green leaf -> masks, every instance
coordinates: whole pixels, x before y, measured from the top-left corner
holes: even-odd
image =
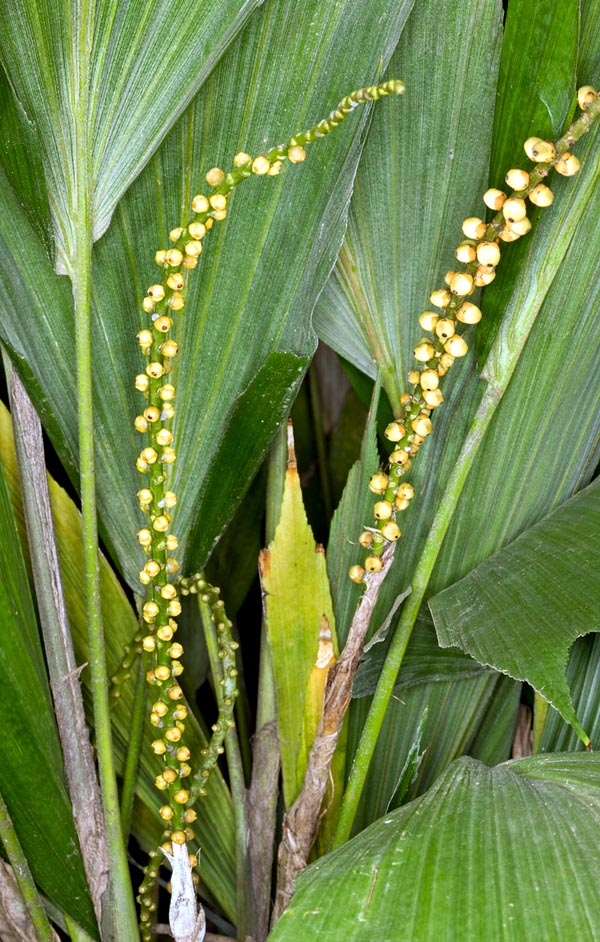
[[[564,0],[559,4],[537,4],[533,6],[525,0],[511,0],[505,23],[498,86],[498,106],[494,115],[494,137],[492,163],[492,179],[499,181],[510,167],[528,164],[522,149],[523,142],[531,135],[553,139],[559,136],[573,103],[576,86],[576,68],[579,33],[579,0]],[[512,163],[518,154],[519,163]]]
[[[595,942],[600,915],[600,901],[594,890],[600,855],[595,837],[600,821],[599,757],[558,755],[517,761],[491,769],[469,758],[455,762],[427,794],[385,817],[337,851],[312,865],[299,877],[295,896],[269,937],[269,942],[295,942],[301,936],[305,942],[326,938],[331,942],[362,942],[385,938],[386,942],[415,942],[443,938],[445,942],[464,940],[508,939],[512,942],[564,938]]]
[[[0,765],[0,789],[34,878],[44,893],[58,906],[93,934],[97,932],[93,909],[87,887],[63,772],[62,755],[37,629],[36,617],[2,463],[0,460],[0,518],[3,523],[0,538],[0,564],[3,575],[0,585],[0,677],[0,710],[3,719],[2,758]]]
[[[572,116],[576,86],[575,70],[579,35],[579,3],[575,0],[567,0],[559,5],[537,4],[533,7],[524,0],[513,1],[506,19],[498,85],[498,104],[494,116],[494,132],[490,173],[492,185],[505,189],[504,176],[511,167],[531,167],[523,151],[523,142],[531,136],[554,139],[560,135],[568,115]],[[492,285],[484,291],[485,317],[477,330],[476,343],[480,364],[484,362],[514,289],[520,268],[528,264],[529,240],[511,247],[511,264],[507,266],[502,262]],[[535,211],[531,215],[536,219],[541,213]],[[582,39],[587,34],[583,28]]]
[[[585,741],[589,741],[572,707],[565,675],[568,651],[576,637],[600,629],[600,550],[597,537],[600,520],[600,484],[590,486],[556,511],[523,533],[513,542],[496,553],[457,583],[435,596],[429,603],[441,646],[457,645],[483,664],[489,664],[517,679],[526,680],[561,713]]]
[[[239,149],[257,152],[321,118],[348,90],[349,75],[357,85],[371,81],[388,58],[412,2],[390,5],[388,0],[373,0],[368,18],[378,29],[363,29],[364,7],[355,0],[332,5],[310,0],[300,8],[266,2],[211,75],[203,90],[121,202],[108,231],[95,247],[93,262],[94,349],[98,503],[103,536],[132,587],[137,587],[140,557],[133,535],[143,521],[132,497],[140,486],[134,462],[141,444],[131,422],[144,403],[131,384],[144,365],[134,337],[146,320],[137,310],[147,286],[156,280],[155,251],[167,243],[167,232],[186,217],[202,171],[218,164],[227,167]],[[237,507],[220,493],[214,507],[199,496],[215,497],[223,460],[229,461],[234,446],[223,443],[229,429],[235,440],[240,430],[231,425],[240,409],[255,405],[252,428],[258,442],[248,455],[236,454],[236,495],[244,493],[256,473],[261,441],[292,397],[298,375],[291,370],[277,401],[260,393],[271,367],[311,357],[316,343],[310,320],[314,303],[336,256],[344,228],[346,208],[360,151],[367,112],[363,109],[329,137],[313,146],[303,167],[286,166],[279,178],[249,179],[232,199],[229,220],[209,234],[199,267],[190,279],[185,317],[174,330],[182,353],[176,370],[177,408],[174,430],[178,458],[172,487],[179,497],[175,522],[182,552],[199,517],[206,532],[191,553],[196,566]],[[0,331],[22,375],[26,360],[30,373],[23,378],[60,456],[75,478],[77,448],[73,365],[72,305],[67,286],[53,274],[46,255],[7,181],[0,183],[5,209],[0,215],[1,266],[7,266],[0,284]],[[400,102],[385,101],[379,107],[402,107]],[[228,102],[226,118],[219,105]]]
[[[400,107],[376,112],[358,172],[350,210],[348,232],[336,267],[316,307],[315,322],[320,338],[371,377],[381,367],[384,387],[394,408],[398,405],[411,364],[418,312],[427,306],[428,295],[442,281],[445,261],[452,257],[462,218],[477,209],[477,195],[486,188],[492,126],[481,117],[493,113],[496,75],[500,49],[501,3],[457,0],[442,4],[423,0],[416,4],[389,65],[389,72],[402,77],[407,88]]]
[[[94,241],[104,233],[118,202],[215,65],[252,10],[258,5],[258,0],[204,0],[202,4],[186,2],[171,6],[156,0],[133,0],[125,5],[113,0],[90,4],[72,1],[65,6],[48,0],[18,0],[0,12],[0,57],[24,116],[36,130],[36,148],[42,157],[59,261],[67,267],[73,251],[77,189],[74,185],[78,151],[84,148],[92,198],[89,213],[92,220]],[[89,88],[89,113],[79,113],[86,108],[82,88]]]
[[[338,652],[333,613],[323,548],[316,545],[305,515],[299,478],[295,461],[288,463],[283,495],[281,513],[273,542],[261,555],[261,579],[263,590],[266,594],[265,607],[268,642],[271,654],[277,703],[278,733],[280,745],[284,798],[287,809],[291,806],[301,790],[308,759],[322,711],[324,685],[328,666]]]

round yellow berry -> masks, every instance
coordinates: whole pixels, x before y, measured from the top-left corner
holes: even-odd
[[[183,260],[183,253],[178,249],[174,248],[167,251],[165,255],[165,262],[171,267],[179,267]]]
[[[411,424],[413,431],[424,438],[432,432],[432,426],[430,418],[422,413],[411,422]]]
[[[365,570],[369,573],[376,573],[381,571],[383,565],[381,557],[372,555],[366,557],[364,562],[364,566]]]
[[[225,173],[221,168],[215,167],[208,171],[205,176],[205,180],[210,187],[214,187],[218,185],[223,181],[225,177]]]
[[[451,356],[455,358],[464,356],[468,350],[468,345],[462,336],[457,334],[447,340],[444,346],[445,351]]]
[[[490,188],[483,194],[483,200],[486,206],[495,211],[501,209],[506,200],[506,195],[503,191],[494,188]]]
[[[429,299],[431,303],[440,308],[443,309],[447,307],[451,300],[451,293],[446,289],[436,289],[431,294]],[[428,327],[423,329],[429,329]]]
[[[473,290],[473,276],[467,273],[459,272],[454,274],[449,284],[450,289],[453,294],[460,296],[468,295]]]
[[[524,190],[529,184],[530,175],[527,171],[519,168],[512,168],[505,174],[505,181],[510,188],[516,191]]]
[[[381,532],[384,538],[389,542],[396,542],[400,538],[401,534],[400,528],[398,526],[394,521],[390,521],[381,528]]]
[[[502,208],[502,212],[507,222],[511,223],[519,221],[526,217],[527,209],[525,200],[517,197],[510,197],[504,204]]]
[[[487,227],[483,220],[478,217],[468,217],[463,221],[462,228],[463,233],[469,238],[476,240],[482,239],[486,232]]]
[[[298,163],[304,161],[306,157],[306,151],[303,146],[298,145],[294,145],[288,149],[287,154],[289,160],[293,163]]]
[[[374,494],[383,494],[389,485],[389,476],[383,472],[377,472],[371,476],[368,487]]]
[[[435,349],[432,343],[427,339],[423,339],[418,343],[413,352],[416,359],[421,362],[427,362],[435,355]]]
[[[598,94],[595,88],[589,85],[579,87],[577,95],[579,106],[581,110],[586,110],[595,100]]]
[[[484,241],[479,243],[476,250],[477,261],[482,265],[486,265],[496,266],[500,260],[500,250],[497,242]]]
[[[530,201],[535,205],[541,207],[548,207],[553,203],[554,195],[548,186],[540,183],[535,186],[528,194]]]
[[[466,241],[459,244],[459,245],[455,251],[455,255],[458,261],[467,264],[475,260],[476,255],[476,251],[472,241]]]
[[[429,409],[434,409],[440,406],[444,400],[441,390],[439,388],[432,390],[425,390],[423,393],[423,397]]]
[[[567,177],[572,176],[578,172],[580,168],[580,161],[576,156],[569,152],[565,152],[555,165],[556,171],[560,174]]]
[[[386,520],[391,517],[393,508],[390,501],[385,500],[376,502],[373,510],[375,518],[379,520]]]
[[[433,390],[438,388],[439,384],[439,375],[437,371],[432,369],[428,369],[420,373],[420,385],[423,390]]]
[[[455,321],[449,318],[441,318],[436,325],[435,332],[438,337],[443,341],[454,335],[455,331]]]
[[[419,324],[424,330],[433,331],[440,315],[435,312],[427,310],[421,313],[418,319]],[[447,292],[446,289],[440,289],[440,294],[443,290],[450,297],[450,292]]]
[[[479,307],[470,302],[464,302],[456,312],[457,319],[463,323],[468,324],[476,324],[482,319],[482,313]]]
[[[234,167],[238,168],[252,161],[251,155],[245,152],[239,152],[234,156],[233,161]]]
[[[396,496],[402,499],[408,500],[410,501],[414,496],[414,487],[407,482],[402,482],[398,487],[396,492]]]
[[[207,213],[210,207],[208,200],[204,195],[198,195],[193,198],[192,203],[192,209],[195,213],[200,214]]]
[[[271,165],[269,160],[263,156],[259,156],[253,161],[252,166],[252,172],[258,175],[263,175],[268,174]]]

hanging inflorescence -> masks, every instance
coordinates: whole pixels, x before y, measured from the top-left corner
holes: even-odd
[[[135,387],[144,399],[144,408],[134,420],[135,429],[147,439],[135,463],[145,482],[137,494],[140,509],[147,516],[147,524],[138,531],[137,538],[147,558],[138,578],[146,590],[142,611],[143,633],[137,635],[113,681],[115,698],[124,679],[129,675],[136,652],[143,649],[153,660],[146,676],[155,696],[149,719],[157,734],[150,747],[162,764],[154,782],[164,799],[159,812],[165,826],[163,849],[171,860],[181,860],[180,850],[195,837],[191,827],[197,816],[192,806],[196,798],[206,793],[205,784],[222,750],[226,733],[233,725],[233,706],[236,694],[235,643],[217,591],[201,577],[179,583],[181,594],[197,592],[210,611],[210,619],[215,628],[223,670],[219,685],[219,715],[210,744],[199,759],[199,769],[192,777],[191,754],[184,740],[188,711],[178,679],[183,671],[183,646],[174,638],[181,609],[178,586],[177,538],[171,527],[177,496],[169,486],[177,456],[174,444],[173,423],[175,416],[176,389],[173,380],[173,365],[180,349],[171,335],[175,318],[184,312],[186,277],[198,264],[204,239],[215,223],[226,219],[230,194],[237,185],[250,176],[278,176],[284,162],[301,163],[306,157],[305,146],[329,133],[360,103],[405,91],[402,83],[393,79],[379,85],[360,89],[345,97],[331,114],[309,130],[293,136],[287,143],[254,157],[244,152],[237,153],[229,173],[215,166],[204,177],[211,193],[195,195],[191,203],[192,219],[169,233],[171,246],[156,253],[155,260],[161,272],[161,279],[149,287],[141,306],[150,319],[148,326],[139,331],[136,338],[147,365],[135,378]],[[138,899],[142,908],[142,933],[148,939],[153,908],[152,887],[158,871],[158,856],[152,855]],[[188,855],[190,868],[198,863],[195,854]],[[173,856],[174,845],[181,849]]]
[[[385,547],[401,538],[401,531],[396,521],[397,514],[408,507],[414,495],[414,487],[402,479],[426,438],[432,431],[431,413],[444,402],[440,381],[456,360],[467,353],[468,345],[462,334],[464,327],[478,323],[482,316],[481,308],[467,299],[478,289],[492,283],[501,255],[501,244],[515,241],[530,231],[532,224],[527,215],[528,202],[536,207],[549,207],[553,201],[553,193],[543,180],[553,168],[562,176],[572,176],[578,172],[581,163],[569,149],[589,127],[600,111],[598,92],[589,85],[578,90],[578,102],[582,113],[560,140],[554,142],[531,137],[524,144],[525,153],[535,166],[528,169],[512,168],[507,173],[504,180],[511,192],[493,188],[482,195],[485,205],[497,213],[488,224],[478,217],[464,219],[462,230],[465,238],[456,249],[456,258],[464,267],[460,270],[450,270],[445,277],[445,286],[435,289],[430,296],[431,308],[419,315],[419,324],[426,334],[413,349],[419,367],[410,371],[408,378],[413,390],[401,397],[401,410],[385,430],[385,436],[394,446],[387,471],[378,471],[370,477],[369,488],[378,498],[373,509],[374,523],[359,534],[359,542],[368,553],[362,565],[353,565],[348,572],[352,580],[361,584],[366,574],[382,570],[382,554]]]

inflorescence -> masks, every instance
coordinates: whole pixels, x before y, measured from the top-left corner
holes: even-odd
[[[462,224],[464,239],[456,249],[456,258],[464,267],[446,272],[444,287],[436,288],[430,296],[431,305],[438,310],[427,309],[419,315],[419,324],[426,334],[413,349],[418,365],[407,376],[413,392],[402,394],[400,411],[385,430],[385,436],[394,446],[387,471],[380,470],[370,477],[369,488],[378,498],[373,509],[374,523],[363,530],[357,540],[368,553],[362,564],[350,566],[349,575],[354,582],[362,583],[366,574],[381,572],[383,565],[382,554],[385,546],[397,541],[402,535],[395,516],[408,507],[414,495],[414,487],[402,479],[432,428],[431,414],[444,402],[440,381],[456,360],[467,353],[468,345],[462,334],[463,327],[477,324],[482,318],[481,308],[467,299],[478,289],[492,283],[501,255],[501,244],[515,241],[530,231],[532,224],[527,215],[528,202],[537,207],[550,207],[554,198],[551,190],[543,181],[553,167],[561,175],[569,177],[578,173],[580,161],[569,149],[589,127],[600,111],[600,99],[597,91],[590,85],[578,90],[578,103],[582,113],[557,143],[533,136],[524,143],[525,154],[535,165],[529,169],[512,168],[506,173],[505,182],[509,191],[492,188],[482,195],[485,205],[496,213],[489,223],[478,217],[468,217]]]
[[[141,305],[150,318],[150,324],[137,333],[137,342],[146,361],[145,370],[136,376],[135,387],[145,400],[143,410],[135,417],[134,428],[147,439],[135,463],[145,482],[137,494],[140,509],[147,516],[147,524],[138,531],[137,539],[147,557],[138,579],[147,588],[141,614],[144,631],[136,637],[113,681],[113,697],[118,697],[121,683],[129,675],[137,651],[144,650],[153,660],[146,676],[155,696],[149,719],[157,734],[150,747],[163,764],[154,784],[165,798],[159,812],[166,826],[163,848],[170,855],[174,844],[184,845],[195,838],[191,826],[197,817],[192,806],[196,798],[206,793],[205,783],[221,752],[227,730],[233,726],[232,712],[236,693],[235,643],[217,591],[200,576],[187,582],[180,580],[181,595],[196,591],[211,613],[210,618],[215,628],[223,667],[219,700],[219,716],[210,745],[201,757],[197,774],[192,779],[191,754],[184,741],[188,710],[178,678],[182,672],[183,645],[174,640],[181,607],[177,585],[179,564],[174,554],[179,543],[170,526],[178,496],[168,487],[176,459],[173,426],[176,394],[172,370],[179,348],[171,335],[175,317],[183,315],[187,274],[197,266],[206,234],[227,216],[229,196],[236,186],[250,176],[278,176],[284,162],[301,163],[306,157],[305,146],[333,131],[358,104],[405,91],[403,83],[391,79],[379,85],[357,90],[344,98],[330,115],[308,130],[293,136],[287,143],[254,157],[244,152],[237,153],[229,173],[215,166],[204,177],[211,194],[196,194],[191,203],[192,219],[169,232],[170,246],[157,252],[155,258],[162,278],[149,287]],[[158,856],[153,854],[138,899],[142,907],[142,931],[146,939],[154,906],[151,897],[152,885],[158,871]],[[196,866],[197,858],[192,853],[189,866]]]

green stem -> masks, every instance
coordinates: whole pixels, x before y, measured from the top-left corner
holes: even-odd
[[[27,910],[33,924],[36,939],[40,942],[53,942],[54,936],[46,913],[38,893],[26,858],[11,820],[6,804],[0,794],[0,838]]]
[[[535,755],[539,753],[543,732],[549,709],[549,703],[536,691],[534,691],[533,729],[532,744],[532,753]]]
[[[105,649],[101,613],[94,449],[91,323],[91,255],[93,216],[91,195],[89,106],[89,54],[93,29],[93,5],[90,0],[82,0],[79,12],[75,99],[73,103],[76,145],[74,174],[75,242],[70,274],[73,286],[76,345],[80,477],[83,541],[85,601],[88,625],[89,658],[99,772],[102,792],[110,867],[109,887],[110,901],[103,908],[103,927],[108,938],[130,942],[138,937],[135,910],[122,832],[112,744]]]
[[[425,546],[412,579],[412,592],[404,604],[401,617],[384,664],[355,756],[344,795],[332,847],[336,848],[349,839],[354,820],[370,764],[403,658],[436,561],[470,469],[508,383],[508,376],[504,388],[488,386],[463,446],[428,535]]]
[[[127,840],[131,830],[131,824],[133,805],[137,783],[140,757],[143,739],[147,691],[147,687],[145,675],[148,659],[147,655],[143,655],[137,658],[137,669],[128,745],[121,795],[121,827],[124,840]]]

